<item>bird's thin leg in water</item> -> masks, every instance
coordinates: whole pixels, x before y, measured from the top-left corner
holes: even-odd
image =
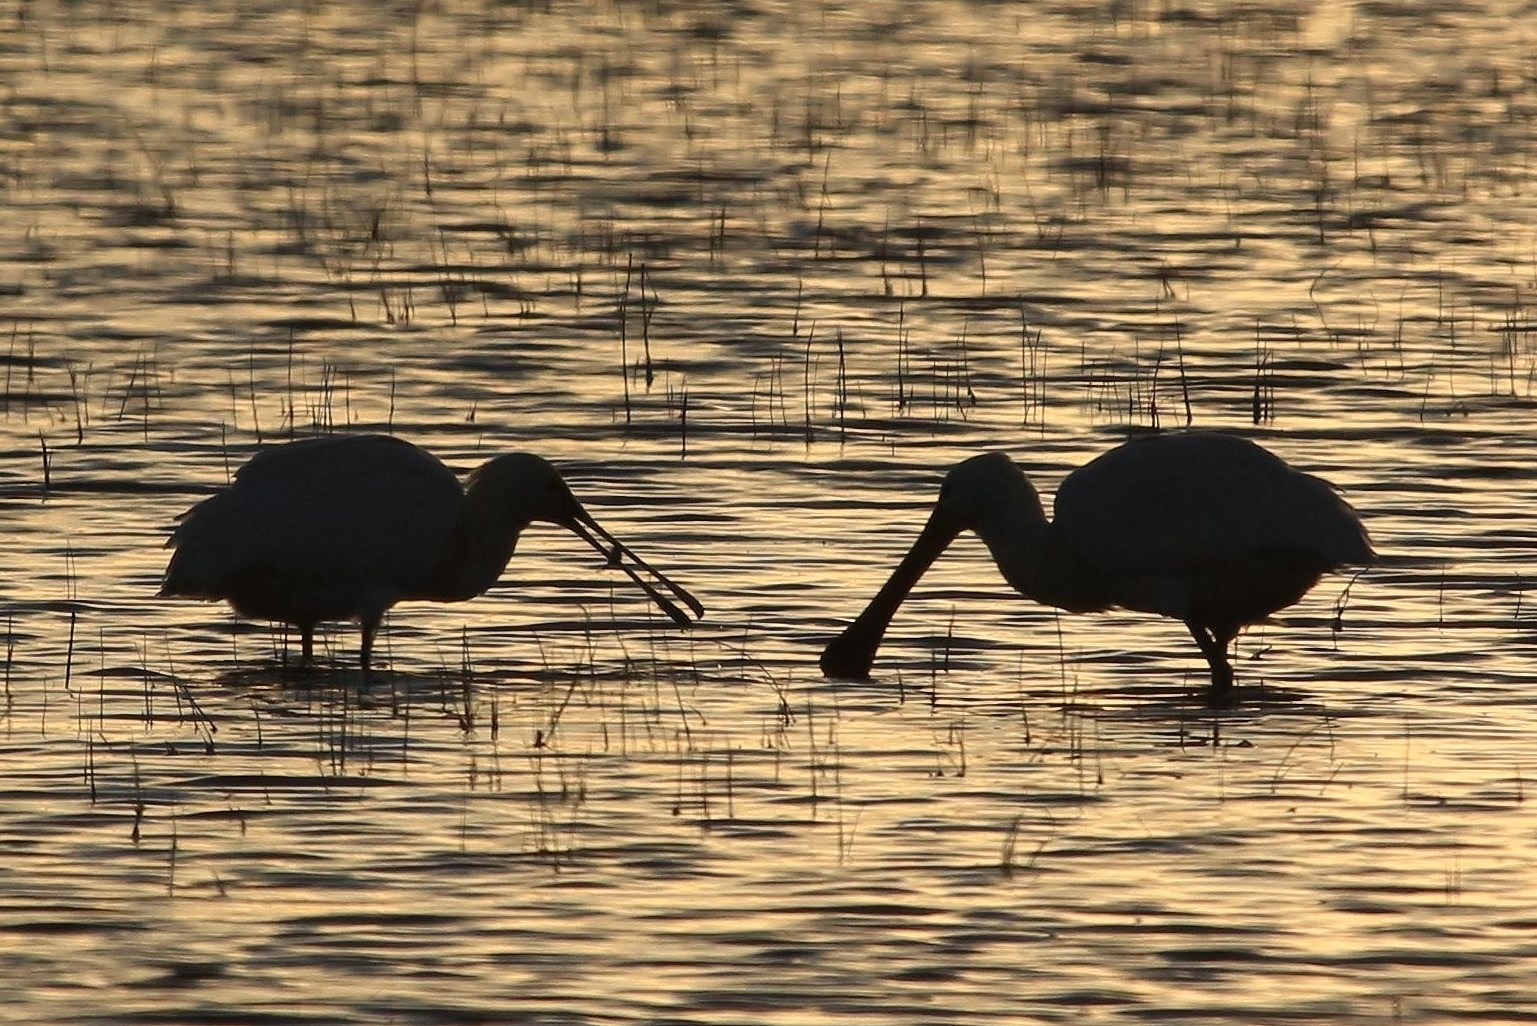
[[[301,623],[297,625],[301,634],[301,667],[308,668],[313,664],[313,642],[315,625],[311,623]]]
[[[365,683],[371,678],[371,658],[375,637],[381,621],[381,618],[364,616],[360,621],[361,642],[360,649],[360,660],[362,673]]]
[[[1211,675],[1213,691],[1217,693],[1225,693],[1233,687],[1233,671],[1227,655],[1227,644],[1230,638],[1221,638],[1203,625],[1187,620],[1186,625],[1209,664]]]

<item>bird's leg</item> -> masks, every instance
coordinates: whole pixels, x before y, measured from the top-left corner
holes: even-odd
[[[361,642],[360,649],[360,659],[362,672],[365,683],[369,681],[371,674],[371,658],[375,637],[381,621],[381,616],[365,616],[360,619]]]
[[[1230,692],[1233,686],[1234,674],[1227,653],[1227,648],[1232,636],[1215,632],[1203,625],[1192,621],[1186,621],[1186,625],[1210,666],[1213,694],[1224,695]]]
[[[307,669],[313,664],[313,646],[315,623],[298,623],[298,627],[301,634],[301,666]]]

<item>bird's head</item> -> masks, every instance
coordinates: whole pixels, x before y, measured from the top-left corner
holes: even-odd
[[[568,527],[587,515],[556,468],[542,457],[527,453],[513,453],[496,457],[473,472],[468,480],[468,488],[479,494],[486,507],[504,511],[516,520],[525,522],[544,521]]]
[[[1020,500],[1040,505],[1032,485],[1004,453],[988,453],[968,459],[950,469],[943,480],[938,499],[917,539],[865,610],[825,647],[819,663],[825,675],[835,678],[866,679],[886,630],[902,602],[932,564],[964,530],[976,530],[990,520],[1004,519],[1017,512]]]
[[[1019,509],[1022,503],[1026,508],[1041,509],[1039,497],[1030,481],[1006,453],[992,452],[972,457],[954,466],[947,474],[941,486],[934,514],[953,524],[956,531],[974,528],[992,512]]]
[[[703,607],[693,595],[647,563],[607,531],[584,509],[554,466],[536,454],[516,453],[496,457],[471,474],[466,491],[473,507],[499,511],[512,519],[518,530],[532,521],[549,522],[569,529],[603,556],[609,568],[619,569],[631,579],[674,621],[685,626],[692,621],[674,599],[698,616],[703,616]]]

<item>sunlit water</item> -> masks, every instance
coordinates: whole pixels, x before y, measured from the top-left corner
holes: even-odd
[[[0,843],[0,1019],[16,1022],[1495,1022],[1529,1018],[1537,992],[1537,894],[1531,813],[1537,481],[1532,291],[1537,287],[1537,9],[1519,3],[999,4],[165,4],[31,2],[0,6],[0,373],[0,608],[5,630]],[[1352,583],[1337,577],[1239,646],[1240,707],[1208,709],[1201,661],[1180,625],[1135,615],[1065,617],[1010,596],[974,539],[957,544],[900,614],[870,685],[828,684],[815,671],[818,648],[868,599],[918,529],[944,467],[984,448],[1011,450],[1044,489],[1134,429],[1185,425],[1241,430],[1340,485],[1369,522],[1384,562]],[[706,601],[706,623],[680,633],[559,530],[532,529],[498,589],[467,605],[398,607],[380,644],[391,671],[362,688],[350,627],[325,636],[329,673],[285,676],[279,630],[155,595],[168,525],[264,443],[330,430],[393,430],[467,470],[494,453],[529,448],[556,460],[599,519]]]

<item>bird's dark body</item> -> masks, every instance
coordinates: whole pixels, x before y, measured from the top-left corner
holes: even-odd
[[[1328,482],[1295,469],[1255,443],[1237,436],[1208,432],[1145,435],[1110,450],[1066,476],[1054,498],[1054,524],[1066,544],[1097,567],[1116,576],[1179,574],[1196,567],[1239,561],[1266,549],[1310,553],[1333,565],[1360,564],[1371,560],[1371,549],[1358,517]]]
[[[301,625],[356,618],[431,590],[465,498],[457,476],[437,458],[410,443],[386,436],[344,436],[306,440],[265,450],[240,469],[230,487],[199,503],[186,513],[170,539],[176,549],[166,571],[161,594],[227,600],[240,615]]]

